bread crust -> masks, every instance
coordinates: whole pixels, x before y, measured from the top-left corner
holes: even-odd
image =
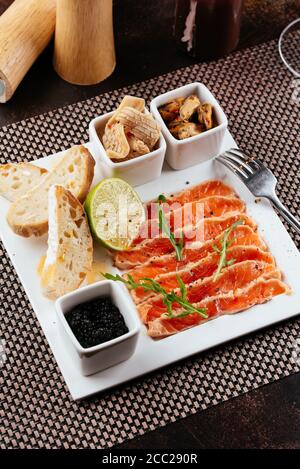
[[[22,199],[29,200],[35,195],[43,191],[43,186],[46,182],[48,177],[53,177],[53,173],[63,164],[63,159],[62,159],[44,179],[34,188],[22,197],[13,202],[10,207],[7,214],[7,221],[14,233],[20,236],[28,238],[32,236],[39,237],[45,234],[48,229],[48,218],[47,216],[43,219],[36,222],[30,221],[32,222],[27,221],[20,223],[16,215],[20,205],[22,205]],[[81,145],[69,148],[68,152],[73,152],[75,157],[78,150],[80,151],[81,156],[84,156],[84,174],[80,186],[80,191],[76,195],[81,202],[84,201],[88,193],[93,180],[95,161],[88,149]],[[53,185],[55,185],[55,180],[53,180]]]
[[[2,196],[11,202],[13,202],[40,183],[41,177],[45,176],[48,172],[47,169],[39,167],[30,163],[24,162],[19,163],[8,163],[0,165],[0,195]]]
[[[85,199],[88,194],[89,191],[94,177],[94,173],[95,161],[91,154],[87,148],[81,145],[80,150],[82,154],[85,154],[86,160],[86,177],[81,191],[79,195],[78,196],[78,200],[83,203]]]
[[[16,234],[22,237],[28,238],[33,236],[36,237],[40,237],[46,234],[48,229],[48,221],[41,223],[35,224],[31,224],[30,227],[25,225],[19,225],[14,223],[12,218],[8,211],[7,220],[7,221],[10,226],[14,232]]]
[[[84,208],[78,199],[68,190],[61,186],[56,185],[53,189],[55,195],[56,205],[55,214],[49,215],[56,217],[49,220],[52,222],[55,229],[54,238],[48,236],[48,246],[52,243],[56,243],[52,248],[52,252],[55,252],[56,257],[55,262],[49,263],[48,251],[41,277],[42,290],[44,295],[53,300],[62,295],[77,289],[84,280],[87,273],[92,268],[93,256],[93,242]],[[77,237],[80,235],[80,242],[85,242],[83,251],[82,246],[78,245],[78,238],[67,238],[62,244],[59,240],[64,234],[66,228],[65,223],[69,221],[71,227],[76,227],[74,220],[79,218],[83,220],[83,222],[78,229]],[[80,264],[80,268],[81,278],[75,268],[71,275],[67,268],[67,264],[70,257],[74,264]],[[68,275],[68,282],[63,283],[60,279],[60,270],[62,267],[65,271],[66,278]],[[74,211],[74,219],[69,214],[69,220],[66,216],[66,212],[69,213],[69,210]],[[67,198],[68,202],[63,202],[64,198]],[[56,208],[60,206],[61,204],[64,208]],[[80,249],[80,255],[78,255],[78,249]],[[65,260],[65,252],[67,259]]]

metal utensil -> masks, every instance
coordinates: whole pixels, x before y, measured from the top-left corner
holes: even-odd
[[[229,149],[215,159],[224,165],[238,176],[255,197],[263,197],[267,198],[285,219],[294,229],[300,235],[300,223],[279,200],[276,194],[277,179],[274,175],[258,158],[247,156],[239,149]]]

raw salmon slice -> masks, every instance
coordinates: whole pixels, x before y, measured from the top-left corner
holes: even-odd
[[[249,226],[253,229],[257,227],[252,219],[243,213],[230,213],[220,217],[213,217],[200,220],[198,224],[195,226],[186,227],[174,233],[178,239],[182,234],[184,238],[184,246],[188,245],[197,239],[197,235],[201,240],[201,242],[213,239],[237,221],[242,220],[244,224]],[[143,242],[127,251],[118,252],[115,257],[115,265],[121,269],[128,269],[143,264],[153,257],[158,257],[172,252],[175,249],[167,237],[159,237],[143,241]]]
[[[164,274],[156,275],[152,278],[160,284],[167,292],[178,288],[177,274],[187,286],[197,280],[213,275],[217,269],[220,257],[218,253],[214,252],[203,259],[195,263],[188,263],[183,269]],[[270,253],[262,250],[254,246],[237,246],[228,248],[226,258],[227,261],[233,260],[235,264],[247,260],[261,261],[275,266],[274,258]],[[131,291],[135,303],[139,303],[154,295],[154,292],[145,291],[142,287]],[[137,280],[134,274],[132,276],[137,282]]]
[[[197,221],[203,218],[218,217],[230,212],[245,212],[245,205],[243,201],[237,197],[227,196],[210,196],[197,201],[187,203],[183,206],[180,205],[178,209],[171,210],[169,205],[161,204],[166,218],[172,231],[184,226],[195,225]],[[134,246],[146,239],[157,237],[159,234],[159,222],[158,218],[151,218],[153,219],[148,219],[142,227],[139,235],[134,242]]]
[[[212,297],[242,288],[254,280],[267,273],[271,273],[275,276],[280,276],[279,271],[275,271],[273,263],[267,263],[259,261],[247,260],[228,267],[224,269],[216,279],[211,276],[187,285],[187,298],[190,304],[198,303],[208,297]],[[161,296],[156,296],[151,298],[147,301],[138,305],[138,310],[143,321],[147,323],[167,312],[166,307],[163,302]],[[180,305],[174,303],[172,307],[173,311],[180,309]],[[179,288],[174,291],[179,294]]]
[[[198,261],[204,258],[212,252],[213,252],[213,242],[218,248],[222,247],[220,242],[223,238],[223,232],[213,240],[209,240],[199,246],[199,244],[195,243],[189,247],[185,248],[183,252],[183,261],[178,261],[174,252],[160,257],[154,257],[140,267],[136,267],[130,270],[129,272],[136,281],[142,278],[147,277],[153,278],[160,274],[172,272],[185,268],[189,263]],[[231,247],[236,246],[255,246],[263,250],[267,250],[265,245],[257,233],[253,231],[253,229],[247,225],[240,225],[229,235],[229,241],[231,241]]]
[[[186,189],[179,193],[171,196],[166,196],[166,203],[170,205],[176,203],[182,205],[189,202],[197,201],[204,198],[211,196],[235,196],[236,194],[232,188],[219,180],[209,180],[188,189]],[[151,201],[147,206],[148,218],[157,218],[157,212],[156,208],[152,206],[153,209],[151,210]],[[154,204],[158,201],[154,201],[153,200]]]
[[[205,319],[196,313],[180,319],[165,319],[159,318],[155,319],[148,324],[148,334],[154,338],[160,338],[168,336],[200,324],[204,322],[226,314],[233,314],[249,308],[255,305],[265,303],[275,296],[283,294],[290,293],[290,290],[283,282],[276,278],[265,279],[260,278],[250,284],[245,288],[213,298],[209,298],[194,305],[198,308],[205,308],[209,318]]]

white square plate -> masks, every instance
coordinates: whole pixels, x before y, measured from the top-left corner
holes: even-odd
[[[267,244],[287,282],[293,291],[293,295],[281,295],[262,305],[253,307],[246,311],[230,316],[221,317],[159,341],[155,341],[147,336],[146,329],[143,325],[134,355],[127,361],[88,377],[83,376],[75,366],[71,350],[67,349],[60,332],[53,301],[47,299],[41,294],[37,272],[37,266],[41,256],[45,254],[47,245],[46,236],[42,239],[24,239],[13,234],[6,221],[5,217],[9,204],[1,197],[0,204],[0,230],[1,238],[22,283],[45,334],[73,398],[80,399],[120,384],[181,359],[269,325],[297,315],[300,310],[300,284],[299,280],[300,264],[300,254],[277,215],[267,201],[256,203],[254,198],[238,178],[217,162],[211,160],[196,166],[180,171],[174,171],[165,165],[160,178],[142,186],[136,188],[143,200],[149,200],[164,192],[174,193],[208,179],[219,178],[231,185],[246,203],[248,212],[258,224],[260,234]],[[60,155],[58,154],[38,160],[37,165],[49,168]],[[223,150],[237,145],[227,131],[223,145]],[[96,164],[95,183],[101,178],[100,166]],[[91,144],[87,145],[93,155],[94,150]]]

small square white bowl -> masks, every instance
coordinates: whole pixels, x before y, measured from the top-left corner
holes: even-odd
[[[150,110],[154,117],[161,125],[162,131],[167,143],[166,159],[169,165],[174,169],[181,170],[208,160],[219,154],[222,143],[228,124],[227,118],[218,102],[204,84],[198,82],[194,82],[158,96],[151,101]],[[170,132],[160,114],[158,110],[159,107],[179,97],[187,97],[191,95],[197,95],[202,103],[210,103],[214,109],[214,114],[218,124],[217,126],[198,135],[182,140],[176,139]]]
[[[71,354],[76,366],[78,367],[83,375],[87,376],[117,364],[128,359],[135,351],[141,324],[136,312],[135,307],[126,290],[125,285],[120,285],[112,281],[107,280],[84,287],[67,294],[57,299],[55,305],[60,324],[60,329],[66,346]],[[106,342],[89,348],[83,348],[72,331],[65,317],[66,314],[74,307],[78,305],[104,296],[108,296],[118,308],[124,319],[129,331],[125,334],[112,340]]]
[[[100,116],[95,118],[89,123],[89,132],[90,140],[94,145],[95,156],[100,158],[100,159],[103,164],[103,172],[105,177],[118,177],[123,179],[133,186],[141,185],[160,177],[166,151],[166,142],[161,132],[160,134],[160,138],[154,150],[149,153],[132,159],[127,161],[115,163],[107,155],[104,147],[101,141],[105,126],[110,117],[114,114],[115,111]],[[146,114],[150,112],[145,109]]]

